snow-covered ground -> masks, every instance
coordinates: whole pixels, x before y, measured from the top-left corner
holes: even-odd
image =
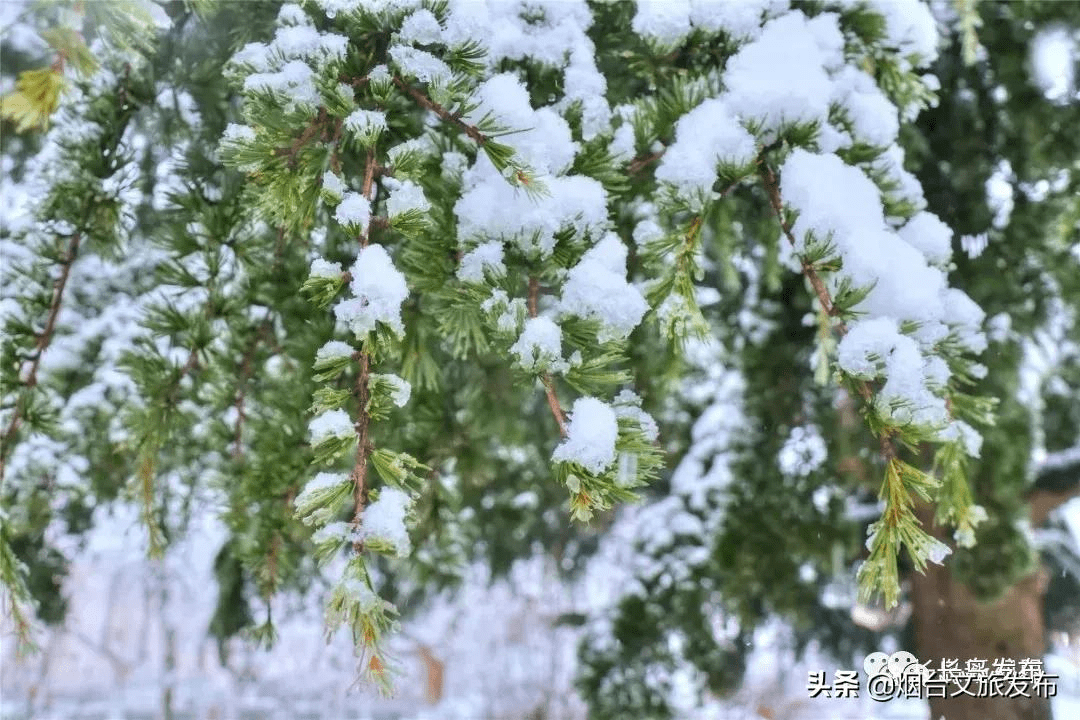
[[[306,602],[282,600],[276,610],[280,639],[270,652],[233,642],[227,668],[220,664],[215,643],[206,632],[216,597],[211,565],[223,531],[210,520],[204,521],[160,563],[146,560],[142,552],[144,537],[134,515],[108,515],[73,564],[66,588],[72,612],[62,627],[38,633],[41,654],[19,661],[7,626],[0,661],[0,715],[6,720],[144,720],[163,717],[162,700],[169,692],[176,720],[519,720],[523,718],[574,720],[585,717],[585,706],[572,688],[579,629],[554,624],[560,613],[593,611],[612,601],[625,541],[616,535],[579,582],[570,585],[559,582],[543,559],[520,562],[508,580],[489,585],[483,571],[475,569],[457,596],[443,598],[407,625],[392,647],[399,664],[398,696],[388,700],[355,685],[351,642],[343,635],[324,641],[320,601],[314,593]],[[759,630],[743,687],[732,697],[686,713],[692,720],[927,720],[926,705],[917,701],[874,702],[864,695],[859,699],[809,699],[806,687],[808,670],[835,671],[835,662],[812,655],[797,662],[779,624]],[[1056,718],[1080,717],[1080,644],[1064,645],[1059,640],[1055,654],[1047,658],[1048,672],[1060,675]],[[1080,501],[1072,501],[1069,514],[1074,531],[1080,532]]]

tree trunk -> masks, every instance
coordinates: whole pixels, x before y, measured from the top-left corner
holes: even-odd
[[[1046,648],[1043,602],[1047,582],[1046,573],[1040,570],[1008,589],[1003,596],[993,603],[982,603],[961,583],[952,577],[950,565],[929,564],[925,574],[912,573],[916,650],[915,654],[921,663],[931,662],[930,668],[938,667],[943,659],[957,659],[962,670],[967,659],[986,659],[988,666],[996,658],[1012,658],[1018,665],[1021,659],[1042,659]],[[1052,720],[1050,701],[1042,698],[1011,697],[979,698],[963,696],[955,698],[930,698],[931,720]],[[945,531],[932,525],[932,514],[924,506],[919,513],[920,520],[936,537],[945,538]]]

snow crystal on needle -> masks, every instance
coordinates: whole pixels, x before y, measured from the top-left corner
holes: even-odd
[[[552,459],[557,462],[573,462],[579,464],[591,473],[598,474],[611,466],[616,461],[616,450],[615,446],[618,435],[617,416],[611,407],[598,399],[590,397],[584,397],[575,401],[567,430],[567,437],[554,451]]]
[[[412,210],[424,212],[430,209],[430,204],[426,198],[422,188],[417,184],[409,180],[399,181],[392,178],[385,178],[384,183],[389,192],[389,196],[386,202],[387,215],[392,218]]]
[[[315,278],[325,278],[332,279],[339,278],[342,273],[342,269],[339,263],[332,263],[320,257],[312,260],[309,276]]]
[[[328,438],[347,438],[353,435],[355,431],[353,422],[345,411],[339,409],[326,412],[312,419],[309,424],[312,445],[317,445]]]
[[[229,123],[226,128],[223,134],[223,140],[231,142],[252,142],[257,138],[254,129],[249,126],[235,123]]]
[[[462,257],[456,274],[459,279],[465,282],[480,283],[484,282],[484,271],[490,272],[494,275],[501,276],[505,274],[504,255],[504,249],[502,243],[495,241],[489,241],[471,250]]]
[[[515,132],[499,139],[520,153],[522,160],[536,172],[542,174],[563,172],[572,162],[577,149],[566,120],[549,108],[535,110],[531,107],[528,90],[514,74],[504,73],[490,78],[478,87],[474,97],[478,106],[464,117],[465,121],[475,123],[489,113],[500,125]]]
[[[395,550],[398,557],[404,557],[409,554],[411,547],[405,521],[411,501],[410,496],[401,490],[391,487],[383,487],[379,492],[378,498],[363,511],[362,524],[359,533],[361,539],[365,541],[373,539],[389,543]]]
[[[347,343],[340,341],[328,341],[316,352],[316,362],[321,362],[333,359],[344,358],[349,358],[353,355],[355,351],[353,347]]]
[[[400,306],[408,296],[408,288],[404,275],[398,271],[383,247],[379,245],[370,245],[362,250],[351,270],[352,278],[350,286],[355,297],[335,305],[336,316],[347,324],[358,337],[374,330],[376,322],[382,322],[401,335],[404,330],[400,313]]]
[[[351,524],[341,521],[337,521],[328,524],[316,531],[311,537],[311,541],[317,545],[333,541],[340,542],[344,542],[351,533],[352,529]]]
[[[317,493],[337,487],[344,484],[349,481],[349,475],[341,473],[318,472],[316,476],[307,482],[304,487],[302,492],[294,499],[294,506],[299,507],[305,505],[310,498]]]
[[[401,41],[415,44],[428,45],[442,42],[442,30],[435,15],[428,9],[420,9],[410,15],[403,23],[398,33],[398,37]]]
[[[520,365],[526,370],[535,370],[538,365],[542,368],[558,369],[551,366],[562,363],[561,338],[561,328],[549,318],[543,317],[527,319],[521,334],[509,351],[517,356]]]
[[[387,127],[385,113],[378,111],[373,111],[358,109],[346,117],[343,123],[344,127],[363,141],[369,141],[377,137]]]
[[[244,81],[244,89],[250,91],[262,91],[276,94],[288,100],[287,110],[301,109],[312,113],[320,105],[321,99],[314,82],[314,71],[305,63],[299,60],[287,62],[278,72],[261,72],[247,76]]]
[[[348,189],[342,179],[331,171],[327,171],[323,174],[322,185],[323,189],[338,198],[342,198]]]
[[[370,217],[370,202],[362,194],[354,192],[347,192],[335,212],[335,219],[341,224],[347,227],[355,228],[360,232],[366,232]]]
[[[584,318],[593,318],[599,320],[602,326],[599,338],[602,342],[613,339],[624,339],[637,326],[648,309],[648,305],[640,292],[625,280],[627,249],[614,233],[608,233],[600,242],[586,253],[578,264],[570,270],[562,292],[561,307],[564,312]]]
[[[389,54],[394,63],[405,75],[414,77],[421,82],[434,83],[445,83],[451,79],[452,73],[448,65],[437,57],[428,52],[404,45],[395,45],[389,48]]]
[[[676,140],[667,150],[656,172],[656,179],[675,185],[684,191],[709,192],[716,180],[718,163],[744,167],[752,162],[756,153],[756,144],[753,136],[738,123],[722,100],[714,98],[706,100],[681,118],[676,125]]]
[[[411,384],[396,374],[388,373],[386,374],[371,374],[372,379],[377,379],[387,382],[391,387],[391,399],[395,406],[400,408],[407,404],[411,394]]]

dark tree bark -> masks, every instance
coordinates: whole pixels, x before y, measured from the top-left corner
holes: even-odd
[[[1042,658],[1046,650],[1044,602],[1048,579],[1044,570],[1040,569],[1010,588],[995,602],[982,603],[961,583],[952,576],[950,565],[930,564],[924,574],[914,573],[911,579],[917,656],[922,664],[931,661],[930,667],[937,667],[943,659],[957,659],[962,668],[965,660],[1007,658],[1015,660]],[[978,698],[963,696],[958,698],[930,699],[931,720],[1048,720],[1053,720],[1050,700],[1043,698]],[[1037,487],[1028,497],[1032,526],[1041,526],[1053,510],[1079,492],[1080,484],[1065,488],[1044,489]],[[920,520],[936,538],[946,540],[948,531],[933,524],[933,511],[923,505],[917,511]]]

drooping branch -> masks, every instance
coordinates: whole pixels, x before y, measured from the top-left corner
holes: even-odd
[[[66,252],[61,262],[61,272],[54,285],[45,327],[37,337],[32,358],[20,374],[24,388],[29,389],[37,385],[41,361],[53,338],[71,268],[77,256],[81,239],[81,232],[77,232],[72,235]],[[21,425],[25,408],[25,395],[17,401],[13,409],[11,418],[0,440],[0,483],[3,482],[8,447],[13,440]]]
[[[356,528],[360,526],[367,493],[367,474],[370,454],[372,449],[370,438],[370,419],[367,412],[370,401],[370,382],[371,357],[369,352],[362,349],[358,354],[359,372],[353,392],[358,404],[358,415],[354,425],[358,440],[355,463],[351,475],[353,486],[354,510],[353,523]],[[367,152],[362,192],[363,196],[371,201],[376,167],[376,152],[373,144]],[[370,230],[365,228],[358,237],[362,250],[368,246]],[[362,543],[358,541],[354,546],[357,552],[362,551]]]
[[[782,199],[776,173],[764,160],[764,155],[773,146],[766,146],[759,157],[759,170],[774,213],[786,238],[793,247],[797,244],[791,225],[785,219]],[[830,318],[837,318],[835,326],[838,333],[842,338],[847,332],[847,325],[838,317],[839,312],[824,282],[814,265],[800,258],[803,273],[810,283],[824,311]],[[887,428],[882,431],[879,439],[882,454],[887,462],[897,458],[896,448],[891,438],[892,432]],[[857,392],[868,405],[873,402],[873,391],[867,381],[861,380],[856,383]]]

